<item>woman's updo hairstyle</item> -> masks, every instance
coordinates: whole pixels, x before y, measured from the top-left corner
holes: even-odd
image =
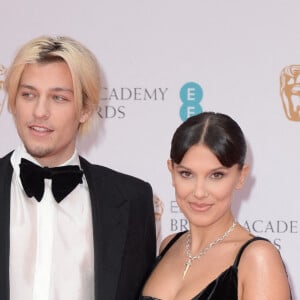
[[[179,164],[182,160],[186,152],[193,146],[197,144],[201,144],[204,145],[210,149],[218,159],[222,165],[229,168],[237,163],[240,169],[243,167],[245,160],[247,148],[244,135],[239,125],[229,116],[221,113],[209,112],[204,112],[189,118],[178,127],[173,136],[171,146],[170,157],[173,163]]]

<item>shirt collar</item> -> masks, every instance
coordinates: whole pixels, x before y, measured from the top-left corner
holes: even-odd
[[[40,165],[36,160],[36,159],[29,154],[26,150],[24,145],[22,144],[16,148],[12,154],[11,158],[11,162],[12,166],[17,178],[17,180],[22,187],[21,181],[19,176],[20,174],[20,169],[19,165],[21,161],[21,158],[24,158],[40,166]],[[80,163],[80,161],[77,149],[75,148],[74,152],[70,159],[58,166],[74,165],[78,165],[82,170]],[[87,182],[84,174],[83,177],[83,187],[88,188]]]
[[[40,166],[41,166],[35,158],[27,152],[24,145],[22,143],[20,146],[15,149],[11,157],[11,162],[14,170],[19,176],[19,165],[21,161],[21,158],[24,158]],[[78,149],[75,149],[73,154],[70,159],[63,163],[58,166],[74,165],[78,165],[80,168],[80,163],[79,156],[77,150]]]

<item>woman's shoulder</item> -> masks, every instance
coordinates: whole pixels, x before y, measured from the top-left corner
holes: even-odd
[[[159,253],[161,253],[169,243],[176,235],[176,233],[172,233],[174,234],[171,234],[164,238],[161,243],[159,249]]]
[[[253,289],[255,289],[258,296],[260,294],[273,299],[289,299],[289,290],[288,279],[284,263],[282,259],[279,251],[271,242],[266,239],[254,238],[246,243],[247,245],[244,249],[240,258],[240,262],[238,267],[239,271],[239,277],[240,285],[243,286],[245,296],[247,294],[249,299],[253,298]],[[272,290],[264,288],[267,286],[273,286]]]
[[[165,251],[174,243],[175,243],[178,238],[186,232],[187,231],[185,231],[181,232],[173,233],[164,238],[161,243],[159,248],[159,252],[160,254],[164,251]]]
[[[253,237],[245,243],[242,247],[241,260],[260,263],[264,262],[278,259],[281,260],[281,257],[278,249],[267,239],[259,237]]]
[[[244,267],[247,269],[250,265],[253,272],[256,266],[259,271],[259,268],[265,265],[271,267],[274,263],[281,264],[282,262],[281,256],[279,250],[267,239],[259,237],[252,237],[243,243],[238,253],[235,261],[235,265],[241,269]]]

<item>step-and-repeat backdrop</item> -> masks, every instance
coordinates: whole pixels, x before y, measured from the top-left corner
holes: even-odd
[[[254,234],[269,238],[280,251],[287,267],[295,299],[300,299],[300,265],[299,261],[300,237],[300,205],[299,186],[300,174],[300,21],[299,14],[300,2],[296,0],[284,1],[279,0],[225,1],[198,0],[184,1],[177,0],[157,1],[131,0],[125,1],[103,0],[72,1],[68,0],[53,0],[50,5],[44,5],[43,1],[29,0],[23,2],[5,1],[1,4],[0,33],[0,157],[19,144],[11,115],[7,111],[4,101],[3,84],[5,72],[17,50],[24,42],[43,34],[68,35],[81,41],[95,53],[101,64],[103,75],[103,92],[93,132],[79,141],[78,146],[81,153],[90,160],[142,178],[151,183],[155,194],[154,200],[156,213],[158,243],[169,233],[186,229],[187,222],[177,207],[166,164],[169,154],[171,136],[178,125],[188,116],[206,110],[219,111],[230,115],[239,122],[246,135],[249,147],[247,160],[252,169],[245,187],[235,195],[233,206],[238,221]]]

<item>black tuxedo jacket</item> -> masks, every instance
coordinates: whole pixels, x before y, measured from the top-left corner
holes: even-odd
[[[80,162],[88,183],[92,208],[94,247],[95,291],[95,300],[131,300],[138,299],[138,295],[155,259],[156,251],[156,240],[152,190],[149,184],[141,180],[112,170],[104,167],[91,164],[80,156]],[[0,299],[9,300],[9,285],[10,209],[10,196],[11,180],[13,171],[10,160],[11,153],[0,159],[0,238],[1,242],[0,251]]]

